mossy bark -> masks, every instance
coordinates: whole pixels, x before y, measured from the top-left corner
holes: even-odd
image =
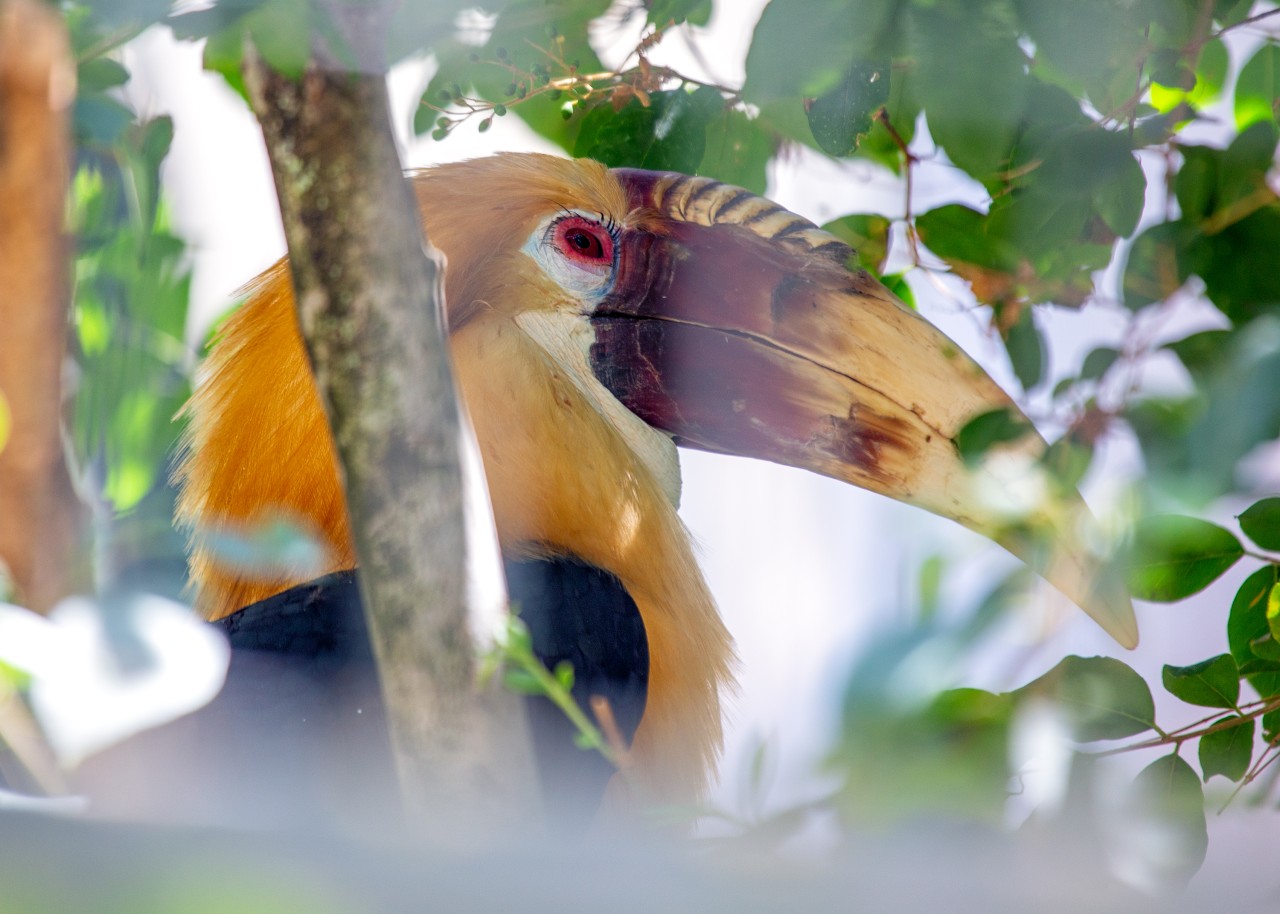
[[[345,475],[348,506],[361,569],[361,585],[402,786],[409,809],[444,839],[481,835],[528,810],[533,794],[532,767],[522,710],[513,695],[475,685],[476,656],[467,608],[465,530],[459,443],[459,415],[443,326],[442,263],[424,239],[415,203],[402,171],[390,125],[385,77],[381,67],[364,65],[377,49],[376,20],[337,24],[362,66],[341,66],[321,47],[299,81],[274,73],[249,47],[246,56],[246,81],[270,154],[289,248],[299,321]]]

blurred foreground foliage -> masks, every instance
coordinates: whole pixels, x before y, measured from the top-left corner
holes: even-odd
[[[948,297],[980,318],[1003,347],[1030,411],[1054,439],[1040,470],[1072,486],[1087,478],[1095,449],[1111,442],[1137,443],[1144,466],[1112,525],[1133,592],[1142,600],[1170,603],[1195,594],[1241,563],[1251,571],[1222,612],[1227,650],[1188,665],[1169,664],[1151,685],[1119,659],[1067,657],[1043,675],[1003,693],[958,687],[969,659],[1029,587],[1024,571],[997,582],[974,607],[949,606],[940,565],[924,563],[915,625],[886,635],[852,671],[844,702],[844,734],[830,762],[841,783],[834,802],[852,821],[927,814],[1006,822],[1016,800],[1034,820],[1074,804],[1104,753],[1141,747],[1154,754],[1116,806],[1177,850],[1146,862],[1156,881],[1186,880],[1205,855],[1204,783],[1219,777],[1271,803],[1280,738],[1280,393],[1280,210],[1275,163],[1280,129],[1280,19],[1274,4],[1234,0],[1092,0],[1078,5],[1041,0],[771,0],[754,30],[740,86],[678,71],[661,61],[679,35],[691,41],[723,5],[704,0],[493,0],[480,14],[461,1],[402,5],[391,56],[429,51],[436,67],[413,118],[414,129],[441,142],[468,124],[485,131],[496,117],[516,117],[568,154],[621,165],[699,173],[764,193],[771,162],[795,149],[865,163],[899,179],[904,199],[895,213],[849,212],[825,226],[857,249],[857,266],[874,272],[905,299]],[[77,156],[71,217],[77,240],[74,316],[81,374],[71,432],[80,469],[113,512],[145,515],[150,498],[164,502],[165,465],[178,433],[172,418],[189,391],[190,356],[183,342],[189,277],[182,243],[168,228],[158,177],[173,125],[131,111],[117,91],[130,77],[114,51],[142,28],[171,14],[165,1],[63,5],[78,53]],[[229,0],[168,19],[180,38],[205,39],[204,62],[238,89],[241,38],[247,32],[276,69],[299,73],[318,22],[306,0]],[[1051,363],[1043,316],[1052,309],[1087,309],[1122,331],[1071,366]],[[982,200],[918,209],[913,183],[922,169],[944,169]],[[986,415],[962,436],[968,459],[1028,432]],[[1163,723],[1168,707],[1202,709],[1191,723]],[[620,53],[604,39],[629,27],[638,38]],[[142,558],[161,547],[142,536]]]

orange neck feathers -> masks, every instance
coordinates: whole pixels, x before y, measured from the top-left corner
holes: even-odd
[[[640,609],[650,646],[651,666],[648,705],[632,749],[640,791],[662,802],[689,801],[703,790],[721,743],[719,691],[731,682],[732,650],[664,482],[579,384],[521,326],[519,315],[556,306],[556,288],[520,249],[541,220],[563,208],[595,213],[622,223],[629,218],[624,191],[601,165],[539,156],[509,155],[430,169],[413,178],[427,235],[447,257],[446,291],[455,376],[476,431],[487,474],[499,539],[507,555],[567,554],[619,576]],[[248,286],[246,303],[227,321],[188,409],[187,449],[180,470],[179,518],[192,528],[191,568],[201,610],[214,619],[302,582],[317,572],[253,580],[219,562],[205,538],[208,531],[245,529],[282,517],[300,520],[313,530],[328,552],[322,573],[356,566],[335,452],[296,324],[288,265],[281,261]]]

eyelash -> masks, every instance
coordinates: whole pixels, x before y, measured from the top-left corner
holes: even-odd
[[[539,244],[541,248],[554,250],[554,244],[557,227],[566,219],[575,217],[585,219],[604,229],[611,239],[614,251],[616,251],[620,235],[620,226],[613,218],[598,212],[593,217],[589,217],[561,206],[562,215],[551,221],[544,232]]]

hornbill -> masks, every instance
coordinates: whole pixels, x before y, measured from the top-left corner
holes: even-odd
[[[974,493],[974,473],[957,454],[956,433],[972,416],[998,408],[1016,409],[1006,394],[957,346],[863,271],[848,268],[851,250],[836,238],[760,196],[707,178],[633,170],[533,154],[506,154],[423,170],[412,177],[426,234],[444,255],[446,315],[455,376],[483,457],[496,526],[516,601],[539,604],[534,643],[543,655],[611,666],[602,676],[617,685],[638,669],[642,688],[630,756],[646,794],[661,801],[689,800],[704,790],[721,742],[720,694],[732,683],[733,650],[677,513],[681,483],[676,445],[754,457],[808,469],[922,507],[990,536],[1029,561],[1036,546],[1005,528]],[[245,304],[225,323],[191,403],[186,455],[180,469],[179,515],[192,531],[191,566],[202,612],[215,621],[305,582],[296,578],[257,579],[220,560],[207,532],[248,526],[282,515],[306,519],[328,549],[328,573],[353,569],[355,559],[335,453],[295,320],[288,266],[283,259],[249,286]],[[1069,530],[1058,560],[1036,564],[1056,586],[1124,645],[1136,644],[1137,629],[1127,595],[1095,589],[1095,563]]]

